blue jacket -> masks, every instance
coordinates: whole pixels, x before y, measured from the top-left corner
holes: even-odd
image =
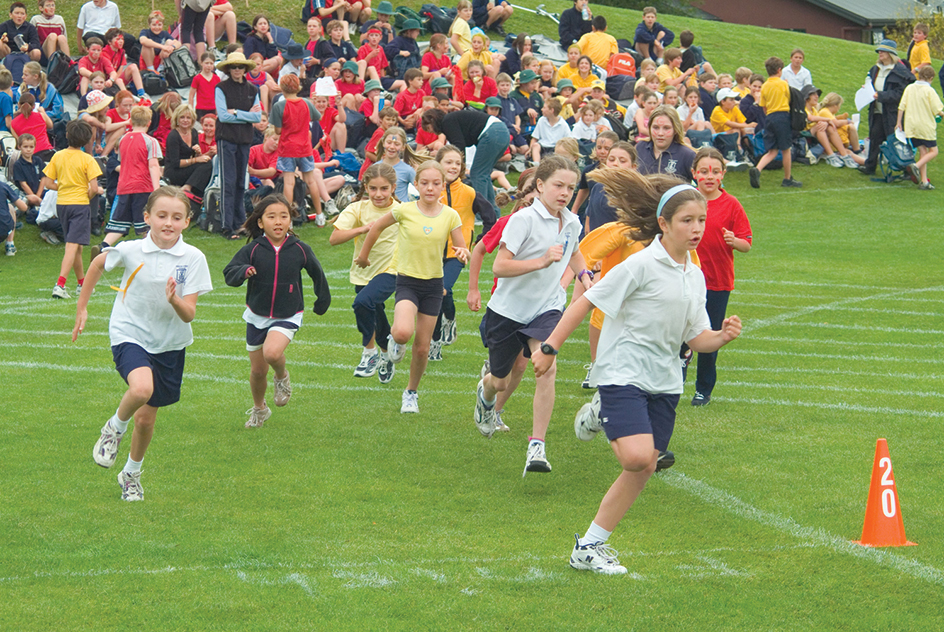
[[[657,56],[651,45],[656,41],[656,35],[661,31],[665,33],[662,42],[663,46],[667,48],[674,40],[674,33],[656,21],[651,30],[647,28],[645,22],[641,22],[637,27],[635,31],[635,44],[645,43],[650,45],[650,57],[656,62]]]
[[[561,47],[566,50],[570,45],[577,42],[583,35],[591,32],[591,21],[583,19],[581,12],[572,7],[565,10],[561,13],[559,25],[559,39]]]
[[[47,114],[53,121],[57,121],[61,119],[63,115],[63,101],[62,97],[52,83],[47,83],[46,92],[46,97],[40,104],[45,109]],[[26,84],[20,84],[20,86],[12,88],[13,96],[13,102],[17,104],[21,95],[21,90]],[[33,88],[27,87],[28,91],[39,101],[40,91],[38,86]]]

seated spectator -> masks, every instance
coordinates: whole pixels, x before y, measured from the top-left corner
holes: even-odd
[[[182,102],[182,99],[176,91],[170,90],[159,98],[157,102],[151,106],[152,114],[152,120],[147,133],[158,141],[161,145],[162,151],[166,153],[166,143],[172,128],[171,122],[173,114]]]
[[[685,71],[681,71],[682,53],[678,48],[668,48],[664,54],[664,64],[657,68],[656,74],[659,79],[659,91],[664,93],[668,87],[678,88],[681,86],[686,85],[690,77],[695,73],[695,69],[691,68]]]
[[[694,39],[693,31],[685,30],[680,33],[680,37],[679,41],[682,54],[682,63],[680,68],[683,72],[693,68],[696,70],[696,76],[706,72],[710,72],[715,74],[711,64],[705,60],[700,46],[693,45]]]
[[[691,147],[686,145],[679,116],[674,108],[660,106],[650,114],[647,133],[649,139],[636,145],[639,172],[645,175],[656,173],[675,175],[688,183],[692,178],[692,170],[695,154]]]
[[[454,50],[460,56],[471,48],[471,40],[472,34],[469,22],[472,18],[472,5],[470,0],[460,0],[457,4],[457,15],[452,24],[447,34]]]
[[[300,86],[305,82],[307,75],[304,60],[307,55],[304,47],[299,44],[291,42],[282,57],[283,62],[278,74],[279,81],[285,76],[290,74],[299,77],[299,82]]]
[[[102,55],[104,44],[102,40],[96,37],[90,37],[86,43],[88,54],[80,59],[78,63],[78,72],[80,76],[79,93],[83,96],[88,90],[89,80],[93,72],[102,72],[106,77],[105,87],[108,88],[116,84],[118,78],[114,68],[109,60]]]
[[[330,58],[334,58],[343,64],[347,60],[357,61],[357,52],[349,40],[344,39],[345,27],[341,21],[337,20],[332,20],[326,25],[325,30],[327,37],[319,42],[316,48],[315,57],[324,60]]]
[[[110,0],[89,0],[80,9],[77,22],[77,36],[78,50],[80,54],[84,53],[89,39],[94,37],[104,42],[105,33],[112,28],[121,28],[121,20],[118,5]]]
[[[761,134],[765,128],[766,113],[758,102],[760,98],[760,92],[764,82],[763,76],[759,74],[752,74],[749,80],[750,93],[742,97],[739,106],[748,123],[756,123],[755,132],[755,136]]]
[[[395,36],[394,25],[389,21],[394,12],[392,3],[387,0],[382,0],[373,12],[377,19],[373,20],[366,20],[361,26],[359,30],[362,34],[368,33],[370,29],[375,27],[379,29],[381,33],[381,45],[385,45],[391,42]]]
[[[512,93],[512,97],[518,100],[528,118],[524,125],[528,126],[535,125],[537,121],[539,114],[543,109],[544,104],[543,99],[537,89],[540,79],[532,70],[523,70],[519,75],[519,87]]]
[[[559,102],[553,99],[546,102],[542,110],[543,116],[538,120],[531,137],[531,156],[534,163],[539,163],[543,155],[553,153],[558,140],[570,137],[571,130],[569,126],[560,116],[561,106]]]
[[[806,85],[813,85],[811,74],[803,65],[805,58],[804,50],[797,48],[791,52],[790,65],[784,68],[782,72],[782,78],[787,82],[789,86],[798,90],[802,90]]]
[[[7,132],[11,132],[12,117],[14,113],[14,97],[12,87],[13,82],[12,73],[4,67],[0,66],[0,131]]]
[[[683,127],[683,131],[687,133],[689,130],[702,131],[706,129],[707,125],[704,115],[699,105],[700,96],[698,90],[690,87],[685,93],[685,102],[678,106],[677,110]]]
[[[23,68],[22,82],[19,87],[19,94],[28,92],[34,96],[37,104],[42,106],[48,116],[55,122],[61,120],[64,113],[62,97],[54,85],[48,82],[46,74],[38,62],[30,61]]]
[[[62,16],[56,14],[56,7],[55,0],[40,0],[40,7],[41,13],[32,17],[30,23],[36,27],[44,56],[48,60],[57,51],[62,52],[67,56],[71,56],[65,22]]]
[[[820,113],[819,96],[822,92],[814,86],[806,86],[800,94],[804,99],[808,123],[806,128],[822,147],[826,163],[834,167],[840,168],[844,166],[856,169],[860,164],[846,147],[838,133],[838,120],[830,113],[824,116]],[[864,165],[864,159],[859,157],[862,162]]]
[[[404,22],[403,30],[388,44],[383,48],[390,64],[391,74],[397,79],[402,80],[406,71],[411,68],[421,68],[421,57],[419,47],[416,40],[421,30],[420,24],[415,19],[409,19]]]
[[[590,57],[594,64],[603,68],[607,67],[610,57],[620,52],[615,38],[606,32],[607,24],[606,17],[597,14],[592,21],[592,32],[582,36],[578,42],[582,54]]]
[[[139,40],[141,47],[140,58],[143,69],[149,68],[156,72],[172,52],[181,46],[181,43],[173,38],[168,31],[164,30],[164,15],[159,11],[155,10],[148,15],[148,28],[142,29],[139,35]]]
[[[405,75],[406,89],[398,94],[393,105],[398,114],[399,125],[406,130],[414,130],[421,114],[422,98],[427,95],[422,91],[423,77],[422,70],[415,68],[410,68]]]
[[[580,38],[592,31],[592,20],[593,16],[589,6],[589,0],[574,0],[574,6],[564,10],[561,14],[558,27],[559,33],[559,42],[561,46],[566,48],[580,40]]]
[[[55,151],[49,139],[48,133],[53,127],[53,122],[41,105],[37,105],[35,97],[27,92],[20,96],[18,103],[19,107],[18,114],[12,119],[11,128],[16,137],[26,134],[31,134],[36,140],[36,152],[43,160],[47,161],[51,158]]]
[[[383,108],[382,84],[377,80],[370,80],[365,82],[363,93],[364,93],[364,99],[358,110],[365,118],[365,124],[362,133],[362,138],[369,138],[380,124],[380,112]]]
[[[558,79],[556,86],[557,95],[551,98],[557,99],[562,105],[561,116],[570,124],[575,115],[574,109],[570,99],[575,92],[573,82],[569,79]]]
[[[380,111],[379,116],[380,124],[373,133],[365,148],[365,160],[359,173],[359,178],[363,179],[364,173],[369,166],[377,162],[378,158],[382,156],[382,149],[378,152],[378,145],[386,130],[396,126],[398,119],[396,111],[392,106],[386,106]]]
[[[325,33],[329,33],[328,24],[333,21],[339,21],[343,28],[343,38],[350,42],[350,25],[348,21],[343,18],[346,10],[349,5],[345,2],[341,0],[311,0],[314,13],[322,22],[323,29]]]
[[[496,32],[503,38],[507,35],[502,25],[512,16],[514,10],[510,3],[506,0],[472,0],[473,9],[472,14],[472,19],[476,25],[486,31],[490,30]]]
[[[592,84],[600,79],[592,71],[593,64],[591,59],[585,55],[581,55],[578,61],[578,73],[570,77],[574,88],[574,92],[569,100],[573,106],[578,107],[590,93]]]
[[[700,106],[706,119],[710,119],[712,113],[717,105],[717,101],[714,94],[718,87],[717,77],[713,74],[707,72],[698,76],[700,101]]]
[[[26,209],[26,223],[35,223],[41,232],[40,237],[49,244],[56,244],[65,240],[61,223],[56,215],[43,219],[39,219],[39,209],[46,191],[43,182],[43,170],[46,164],[44,160],[35,154],[36,139],[30,134],[22,134],[17,140],[17,147],[20,152],[20,157],[14,164],[13,168],[12,179],[23,195],[29,208]]]
[[[387,78],[386,73],[389,63],[381,43],[382,34],[380,28],[374,28],[367,31],[366,36],[362,38],[363,45],[358,49],[356,64],[359,70],[359,74],[365,81],[373,79],[379,81]],[[427,55],[434,55],[429,51],[423,58],[425,60]],[[439,34],[444,42],[446,37]],[[432,48],[432,40],[429,47]]]
[[[207,114],[200,120],[201,130],[198,136],[198,140],[201,152],[212,157],[217,154],[216,133],[216,124],[217,118],[215,114]]]
[[[468,64],[467,71],[469,78],[464,87],[464,96],[466,101],[479,104],[484,105],[487,98],[497,96],[498,92],[495,80],[485,75],[485,68],[481,61],[473,60]]]
[[[651,115],[659,105],[659,101],[657,96],[653,91],[648,91],[644,94],[642,106],[637,110],[633,121],[636,132],[636,141],[649,141],[649,131]]]
[[[747,123],[745,117],[736,104],[737,94],[732,88],[723,88],[718,91],[717,98],[719,105],[713,110],[710,121],[715,133],[719,134],[736,132],[741,139],[747,135],[753,135],[756,124]]]
[[[445,134],[441,132],[437,134],[419,126],[416,131],[415,140],[416,151],[424,151],[434,156],[438,150],[446,144],[445,138]],[[431,96],[427,96],[423,98],[423,104],[420,111],[420,119],[425,111],[438,107],[438,98]]]
[[[79,119],[87,123],[92,131],[92,141],[93,148],[92,155],[101,155],[107,142],[105,127],[110,122],[107,115],[108,107],[114,99],[97,88],[104,83],[102,73],[98,72],[93,76],[91,84],[93,87],[80,99]]]
[[[494,54],[489,51],[487,39],[482,33],[475,33],[471,39],[471,48],[464,53],[456,64],[461,69],[464,81],[468,79],[467,67],[471,60],[477,60],[482,63],[488,76],[493,78],[497,76],[501,62],[505,57],[496,53]]]
[[[819,115],[834,121],[835,126],[842,146],[850,149],[854,160],[859,164],[864,164],[865,160],[863,156],[858,155],[861,149],[856,127],[846,112],[839,116],[838,112],[843,103],[843,97],[833,92],[825,95],[820,102],[821,109]],[[839,147],[834,147],[835,151],[839,151]]]
[[[279,136],[271,124],[264,134],[264,142],[260,145],[255,145],[250,148],[248,167],[249,175],[255,185],[257,179],[261,185],[275,188],[277,180],[281,177],[281,172],[277,169]]]
[[[589,99],[599,101],[603,106],[605,111],[613,114],[620,118],[624,117],[626,109],[614,100],[610,99],[606,93],[606,85],[603,80],[598,79],[591,84]]]
[[[255,53],[260,53],[263,59],[262,70],[276,76],[281,66],[281,60],[271,32],[268,19],[263,15],[256,15],[252,22],[252,30],[243,43],[243,54],[248,60]]]
[[[27,21],[27,12],[25,4],[16,0],[10,7],[10,19],[0,25],[0,57],[5,57],[12,52],[26,53],[32,61],[40,61],[43,53],[37,29],[33,24]]]
[[[503,73],[498,75],[496,83],[499,96],[486,100],[486,105],[492,102],[492,107],[497,107],[500,112],[499,117],[505,124],[511,137],[510,148],[513,152],[522,155],[527,154],[529,149],[529,140],[522,135],[522,117],[527,114],[520,102],[512,96],[512,78],[508,75]]]
[[[329,104],[328,95],[323,91],[317,91],[312,101],[320,116],[319,122],[323,133],[323,137],[320,150],[325,160],[330,160],[334,151],[343,151],[347,144],[346,112],[343,107],[337,108]],[[318,162],[317,155],[314,160]]]
[[[585,141],[592,144],[596,142],[597,134],[596,118],[589,103],[583,105],[577,114],[578,119],[573,126],[571,130],[571,136],[579,141]]]
[[[568,62],[557,69],[558,79],[568,79],[573,80],[574,76],[579,73],[578,63],[581,56],[581,50],[578,44],[574,43],[567,48]],[[509,73],[511,76],[515,73]]]
[[[634,101],[627,107],[624,119],[624,124],[627,128],[631,128],[634,124],[635,116],[638,110],[642,107],[649,92],[651,92],[646,86],[644,82],[637,82],[634,87]],[[631,137],[636,134],[630,134]]]
[[[108,120],[105,124],[106,143],[102,154],[109,157],[113,149],[117,147],[122,136],[132,131],[132,122],[130,116],[134,103],[133,95],[128,90],[122,90],[115,96],[114,103],[115,107],[107,111],[106,115]]]
[[[192,198],[202,198],[212,175],[213,168],[210,155],[199,150],[198,135],[194,128],[197,113],[187,104],[181,104],[174,111],[171,118],[172,130],[167,137],[164,167],[164,179],[171,184],[181,187]]]
[[[539,91],[545,100],[549,99],[557,94],[557,69],[555,65],[552,61],[545,59],[540,62],[538,74],[541,80]],[[561,114],[566,118],[568,116]]]
[[[679,88],[669,87],[664,90],[662,103],[666,105],[677,109],[681,101]],[[684,86],[682,88],[684,91]]]
[[[360,79],[358,75],[358,66],[356,62],[352,61],[348,61],[343,64],[340,78],[335,82],[340,100],[341,105],[349,109],[357,111],[366,98],[364,95],[365,86],[365,82]]]
[[[320,75],[322,69],[321,60],[316,54],[317,46],[323,39],[323,24],[316,16],[312,16],[306,24],[306,28],[309,39],[304,45],[310,59],[306,59],[306,68],[309,77],[316,77]]]
[[[438,33],[431,36],[428,50],[423,56],[421,62],[421,68],[424,78],[423,90],[432,93],[430,82],[438,78],[451,79],[453,74],[452,67],[452,62],[448,54],[449,44],[445,35]]]
[[[643,20],[637,27],[635,33],[635,50],[644,57],[656,61],[662,57],[666,46],[670,45],[674,40],[674,33],[657,22],[657,10],[653,7],[644,7],[643,12]]]
[[[145,94],[142,79],[137,65],[128,61],[124,48],[124,37],[120,29],[112,28],[106,34],[106,44],[103,48],[102,58],[107,60],[115,70],[116,76],[115,83],[122,90],[127,89],[127,84],[131,81],[136,89],[136,95],[143,98]]]
[[[515,39],[505,55],[505,59],[500,64],[500,72],[513,76],[521,70],[521,56],[531,52],[532,46],[530,37],[524,33],[520,33]]]
[[[210,8],[210,12],[205,24],[205,35],[209,47],[215,47],[216,42],[225,36],[228,44],[233,44],[237,42],[237,23],[234,6],[227,0],[215,0],[214,4]]]
[[[751,92],[750,83],[750,79],[754,74],[748,67],[739,67],[736,71],[734,76],[735,80],[735,85],[733,88],[738,95],[741,100]]]

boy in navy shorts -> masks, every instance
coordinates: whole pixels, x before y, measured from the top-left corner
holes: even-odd
[[[106,468],[114,464],[120,443],[133,416],[135,424],[128,461],[117,477],[125,501],[143,501],[143,490],[140,483],[141,463],[152,437],[158,409],[179,402],[186,347],[194,342],[190,323],[194,319],[198,296],[212,290],[209,270],[203,253],[184,242],[180,234],[190,222],[190,201],[178,187],[163,186],[153,192],[148,199],[142,215],[151,229],[143,239],[125,242],[106,250],[92,261],[89,268],[89,283],[84,286],[78,300],[76,320],[72,335],[73,342],[84,329],[88,318],[87,306],[95,285],[104,273],[120,266],[124,271],[109,321],[109,336],[116,368],[128,386],[116,412],[104,425],[93,449],[94,463]]]
[[[143,211],[151,193],[160,186],[161,171],[159,161],[163,157],[159,142],[146,133],[151,121],[152,112],[148,107],[136,106],[131,112],[132,131],[121,138],[118,150],[121,166],[118,177],[117,192],[111,215],[105,227],[106,234],[101,244],[91,247],[91,258],[95,259],[102,250],[113,246],[133,228],[136,234],[144,234],[149,229],[143,218]]]
[[[764,63],[769,79],[762,85],[759,104],[766,112],[764,139],[768,151],[749,172],[750,183],[753,188],[760,188],[760,172],[781,153],[782,157],[784,177],[781,187],[799,188],[803,184],[793,179],[791,174],[792,158],[792,129],[790,109],[790,85],[780,77],[784,66],[783,60],[773,56]]]
[[[90,244],[91,228],[90,199],[105,192],[96,180],[102,173],[96,160],[81,150],[93,140],[93,130],[88,123],[78,120],[67,124],[66,135],[70,147],[56,153],[44,170],[44,188],[58,191],[57,214],[62,225],[66,245],[58,279],[52,291],[52,298],[71,298],[64,286],[70,269],[74,271],[80,291],[84,280],[82,248]]]

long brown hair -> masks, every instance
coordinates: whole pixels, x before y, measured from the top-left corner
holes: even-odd
[[[365,170],[363,177],[360,184],[360,189],[354,201],[359,201],[368,199],[368,186],[372,179],[379,178],[386,180],[392,186],[393,190],[390,198],[397,202],[402,202],[396,196],[397,175],[395,168],[385,163],[379,162],[373,164]]]

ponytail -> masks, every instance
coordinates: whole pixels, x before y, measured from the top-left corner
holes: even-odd
[[[25,73],[39,77],[38,92],[39,90],[38,100],[40,104],[45,103],[48,83],[46,74],[42,69],[41,65],[38,62],[32,61],[24,65],[23,69]]]

